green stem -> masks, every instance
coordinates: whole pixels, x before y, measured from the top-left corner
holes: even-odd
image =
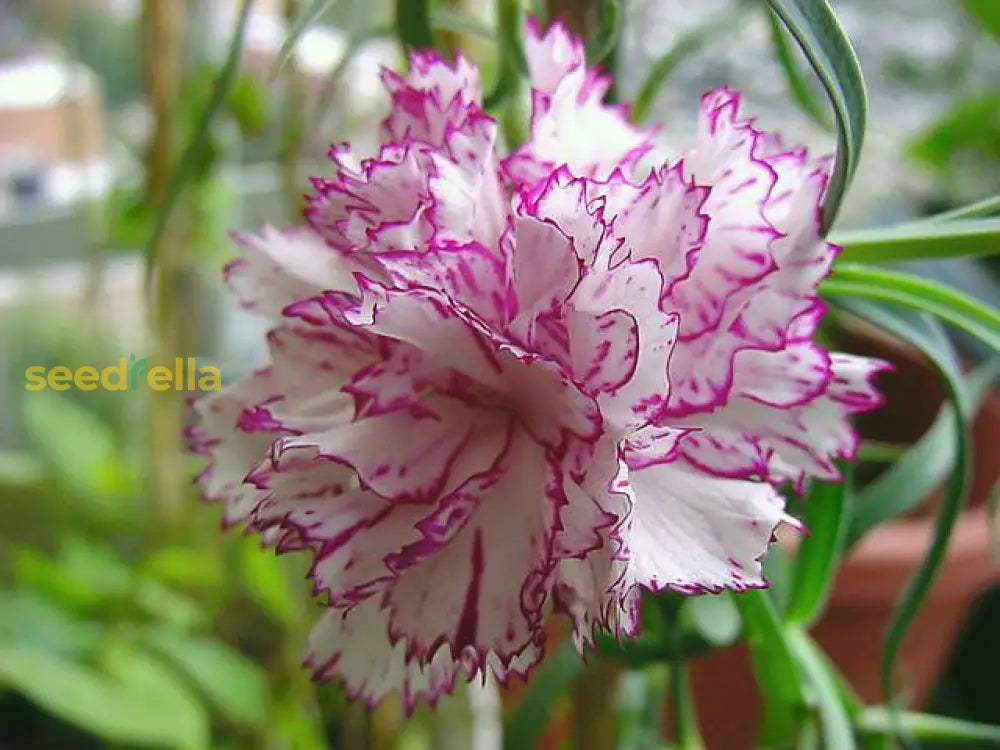
[[[281,168],[281,183],[289,217],[294,217],[301,206],[302,187],[298,171],[302,156],[302,150],[305,138],[305,76],[296,63],[294,54],[290,54],[284,70],[285,97],[282,124],[282,141],[278,156]],[[291,26],[299,16],[298,0],[284,0],[283,10],[286,21]]]
[[[689,670],[685,662],[677,660],[672,663],[670,678],[670,693],[675,735],[675,745],[678,750],[704,750],[705,746],[698,727],[694,701],[691,688]]]

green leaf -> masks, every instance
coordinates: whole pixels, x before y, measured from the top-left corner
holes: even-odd
[[[950,166],[952,158],[960,152],[994,165],[1000,157],[1000,139],[997,134],[1000,129],[1000,92],[990,91],[986,93],[978,93],[958,103],[914,139],[906,148],[908,156],[932,168],[944,169]]]
[[[566,642],[550,655],[537,669],[510,717],[505,723],[503,734],[503,750],[520,750],[536,747],[549,722],[556,703],[569,689],[575,678],[583,672],[584,665],[572,642]]]
[[[996,746],[1000,747],[1000,726],[990,725],[949,717],[911,712],[896,712],[894,718],[885,708],[875,707],[864,710],[856,720],[857,731],[863,735],[883,735],[890,736],[894,734],[893,720],[908,734],[919,741],[936,743],[959,744],[970,744],[977,748]]]
[[[620,40],[623,22],[624,8],[623,9],[624,0],[601,0],[601,19],[600,26],[595,36],[588,45],[588,64],[597,65],[606,60],[615,50]]]
[[[165,584],[187,588],[205,590],[217,589],[225,584],[226,574],[218,557],[211,549],[185,547],[168,547],[153,551],[143,564],[143,571]]]
[[[800,676],[776,610],[766,590],[752,589],[744,592],[734,594],[733,599],[739,610],[743,621],[752,660],[754,673],[768,709],[765,713],[759,740],[760,744],[777,746],[788,741],[804,712],[805,700],[802,690]]]
[[[824,296],[841,297],[856,297],[886,302],[929,313],[981,340],[995,350],[1000,350],[1000,312],[948,286],[906,273],[856,264],[838,264],[832,276],[821,284],[820,291]]]
[[[925,317],[883,306],[866,305],[850,302],[850,309],[886,331],[920,349],[941,376],[947,397],[954,411],[953,428],[955,432],[956,458],[954,469],[936,520],[933,539],[924,559],[908,583],[894,613],[887,632],[880,668],[884,691],[887,696],[891,694],[896,663],[900,646],[913,620],[930,589],[944,556],[953,528],[964,505],[970,485],[971,444],[968,426],[970,410],[953,353],[941,331]]]
[[[743,5],[739,5],[734,8],[727,9],[725,13],[714,16],[686,32],[663,54],[654,62],[633,101],[631,112],[632,120],[637,123],[642,122],[646,117],[656,95],[681,63],[710,39],[715,38],[736,26],[743,16]]]
[[[167,623],[179,628],[190,629],[202,624],[209,618],[202,607],[201,601],[187,597],[165,586],[157,580],[150,578],[144,578],[139,582],[134,597],[134,603],[140,611],[162,622]]]
[[[520,0],[500,0],[497,4],[498,30],[498,62],[499,70],[495,86],[484,99],[484,107],[490,112],[518,93],[522,86],[522,82],[527,72],[527,64],[524,54],[524,43],[522,37],[525,18]],[[514,148],[520,143],[508,143],[509,147]],[[505,131],[510,141],[510,128]]]
[[[135,477],[122,458],[124,451],[110,427],[77,400],[61,392],[47,389],[25,394],[22,403],[22,417],[27,438],[37,450],[40,456],[77,500],[85,500],[89,510],[106,520],[118,518],[124,510],[122,502],[135,489]]]
[[[867,117],[867,102],[863,75],[854,51],[827,0],[767,0],[770,6],[783,22],[797,42],[823,84],[834,110],[838,129],[838,143],[836,156],[823,207],[823,229],[829,229],[836,217],[844,194],[854,174],[860,157]]]
[[[336,0],[313,0],[309,7],[299,14],[291,26],[270,70],[270,77],[275,77],[283,68],[291,57],[298,42],[303,34],[335,4]]]
[[[380,38],[391,37],[393,33],[393,28],[386,26],[379,26],[361,31],[349,39],[343,54],[337,64],[324,81],[316,97],[316,102],[309,121],[316,123],[326,123],[327,116],[341,81],[349,66],[356,56],[370,41]]]
[[[166,195],[159,210],[153,232],[146,247],[146,281],[148,286],[151,281],[162,239],[178,200],[185,187],[203,165],[205,155],[210,148],[212,124],[229,99],[230,93],[237,79],[242,59],[244,38],[254,0],[242,0],[238,17],[224,65],[215,81],[210,99],[199,117],[192,136],[186,147],[176,168],[171,175]]]
[[[0,645],[0,685],[15,689],[41,708],[65,721],[110,743],[149,747],[168,747],[183,750],[197,750],[208,747],[208,720],[201,706],[163,666],[138,652],[116,650],[110,655],[107,674],[29,645]]]
[[[395,15],[396,31],[403,48],[408,50],[431,49],[435,46],[430,14],[430,0],[395,0]]]
[[[36,647],[60,656],[80,656],[92,653],[100,641],[102,629],[99,624],[73,614],[38,592],[26,588],[0,590],[0,644],[17,644]]]
[[[799,627],[792,626],[788,628],[785,635],[791,652],[805,677],[812,697],[818,709],[823,747],[841,750],[851,750],[856,747],[849,714],[836,681],[820,651],[807,633]]]
[[[777,59],[782,69],[789,89],[801,110],[817,124],[824,129],[828,130],[832,127],[828,115],[818,100],[809,83],[800,70],[788,38],[787,32],[783,27],[773,11],[767,11],[767,17],[770,25],[772,42]]]
[[[145,642],[162,654],[195,684],[200,691],[221,714],[234,723],[249,726],[258,726],[265,720],[268,700],[266,679],[262,670],[253,662],[222,641],[191,636],[171,630],[161,630],[150,635]]]
[[[160,722],[169,722],[176,737],[178,747],[195,750],[209,747],[209,718],[205,707],[168,665],[150,654],[128,646],[115,644],[105,653],[102,665],[109,676],[118,683],[129,696],[145,702],[147,712],[151,709],[160,713]]]
[[[242,135],[246,137],[258,134],[263,130],[267,123],[267,97],[266,92],[256,78],[243,72],[237,76],[230,93],[227,109],[239,127]]]
[[[247,590],[254,601],[277,622],[286,626],[292,625],[298,621],[301,612],[288,579],[287,572],[282,560],[278,559],[272,551],[263,549],[250,538],[242,542],[239,549],[240,557],[239,563]]]
[[[954,407],[949,403],[944,403],[931,428],[890,467],[859,492],[848,536],[848,545],[852,545],[866,533],[884,521],[903,516],[923,500],[944,481],[956,463],[958,444]],[[965,379],[963,386],[971,414],[976,412],[1000,372],[1000,359],[982,365]]]
[[[1000,213],[1000,194],[999,194],[944,212],[928,216],[912,223],[924,225],[931,223],[992,216]]]
[[[836,262],[863,261],[869,263],[910,261],[924,259],[975,256],[987,256],[1000,254],[1000,218],[960,219],[952,221],[922,221],[903,224],[892,227],[836,233],[830,240],[843,248]]]
[[[28,587],[69,608],[85,610],[99,610],[113,602],[126,600],[131,591],[133,576],[131,569],[119,559],[113,549],[81,537],[70,537],[63,541],[57,554],[53,559],[32,548],[23,548],[15,554],[15,568],[17,577],[22,586]]]
[[[968,15],[976,21],[983,30],[1000,40],[1000,5],[994,0],[962,0],[963,6]]]
[[[470,15],[447,7],[433,7],[431,11],[431,22],[434,29],[475,37],[488,41],[493,41],[497,31],[489,25]]]
[[[792,591],[786,621],[796,624],[809,624],[822,612],[837,569],[851,515],[851,503],[847,487],[848,481],[846,476],[842,483],[813,481],[804,502],[804,523],[810,535],[801,541],[793,570]]]

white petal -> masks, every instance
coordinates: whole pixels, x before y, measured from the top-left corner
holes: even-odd
[[[637,582],[655,591],[668,587],[686,593],[720,590],[724,588],[742,589],[763,585],[760,562],[776,527],[785,518],[782,496],[768,483],[715,478],[675,464],[661,464],[629,472],[628,480],[634,495],[634,509],[627,538],[633,562],[631,574]]]

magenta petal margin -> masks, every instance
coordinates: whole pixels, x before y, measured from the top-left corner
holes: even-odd
[[[858,443],[849,418],[881,403],[872,381],[884,363],[826,351],[812,341],[824,309],[815,292],[837,251],[819,235],[818,206],[827,182],[826,162],[768,145],[777,142],[739,115],[739,95],[725,88],[703,96],[696,144],[675,163],[639,169],[655,134],[629,123],[626,110],[601,103],[609,81],[585,65],[582,44],[557,23],[544,34],[532,23],[525,32],[534,96],[530,140],[513,152],[504,151],[495,121],[483,111],[477,68],[461,58],[450,64],[427,52],[413,55],[409,73],[382,75],[392,105],[376,155],[359,155],[346,143],[330,148],[331,174],[313,179],[303,226],[234,235],[241,255],[226,268],[227,281],[242,304],[271,321],[269,366],[197,401],[189,441],[209,462],[198,479],[206,498],[224,503],[226,525],[239,524],[278,549],[311,554],[310,579],[326,610],[309,639],[307,663],[319,678],[338,677],[351,694],[372,703],[398,691],[410,709],[421,694],[433,703],[461,677],[525,675],[545,652],[544,620],[553,609],[570,618],[581,651],[601,629],[626,638],[638,632],[640,589],[695,593],[764,586],[760,562],[778,524],[789,521],[778,486],[838,478],[834,459],[853,457]]]

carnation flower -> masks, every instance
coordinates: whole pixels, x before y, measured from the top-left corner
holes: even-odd
[[[654,133],[629,124],[626,110],[602,104],[609,80],[586,67],[582,45],[557,23],[544,35],[529,25],[527,51],[533,89],[532,135],[518,150],[503,156],[494,120],[483,112],[477,70],[460,57],[451,65],[430,53],[413,54],[408,75],[383,74],[392,104],[379,154],[365,159],[343,144],[331,148],[332,175],[314,179],[304,226],[236,236],[242,255],[227,268],[228,281],[244,305],[271,318],[271,365],[198,401],[192,446],[210,458],[200,480],[206,497],[225,503],[225,521],[260,533],[279,550],[312,554],[311,581],[327,609],[309,639],[308,662],[320,678],[335,676],[370,703],[399,690],[410,708],[421,693],[433,701],[461,676],[525,674],[543,655],[545,618],[551,609],[569,615],[581,649],[603,628],[621,637],[637,633],[640,589],[700,592],[763,586],[760,561],[778,523],[788,521],[779,485],[838,478],[834,459],[852,457],[858,444],[849,417],[880,402],[870,380],[883,363],[826,351],[812,340],[824,308],[815,293],[837,250],[820,237],[818,206],[827,180],[827,163],[778,147],[738,113],[738,95],[724,88],[702,98],[698,142],[680,161],[640,172]]]

